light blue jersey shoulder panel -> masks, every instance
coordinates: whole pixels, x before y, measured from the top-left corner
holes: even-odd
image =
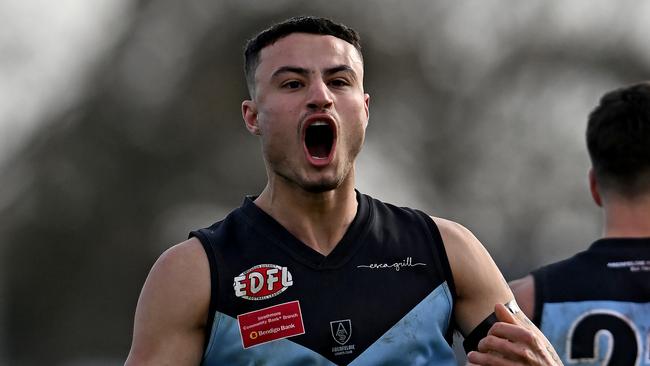
[[[417,365],[456,365],[453,351],[444,338],[444,334],[450,323],[450,315],[453,307],[451,294],[447,284],[443,283],[434,290],[404,317],[354,360],[350,365],[358,366],[375,365],[408,366]],[[224,314],[216,312],[212,333],[202,364],[206,366],[219,365],[285,365],[289,366],[308,365],[321,366],[334,364],[320,354],[287,339],[278,340],[243,350],[237,320]]]

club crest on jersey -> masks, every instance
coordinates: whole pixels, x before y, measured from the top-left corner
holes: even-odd
[[[331,321],[330,324],[331,334],[335,341],[341,345],[345,345],[349,340],[351,336],[352,331],[351,324],[351,320],[348,319],[344,320]]]
[[[283,267],[275,264],[259,264],[245,271],[235,278],[233,285],[236,296],[249,300],[265,300],[276,296],[285,291],[289,286],[293,285],[292,276],[287,267]]]

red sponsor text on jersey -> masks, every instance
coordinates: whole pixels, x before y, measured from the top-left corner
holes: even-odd
[[[303,321],[299,301],[293,301],[242,314],[237,316],[242,342],[243,348],[249,348],[261,344],[305,333]]]
[[[249,300],[264,300],[278,295],[284,291],[293,284],[292,276],[287,268],[273,264],[259,264],[245,271],[235,278],[233,285],[236,296]]]

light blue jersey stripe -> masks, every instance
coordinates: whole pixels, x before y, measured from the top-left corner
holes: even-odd
[[[446,282],[439,286],[394,326],[350,364],[355,366],[370,365],[393,365],[397,366],[428,365],[457,365],[453,351],[444,338],[445,332],[449,325],[451,312],[453,306],[451,294]]]
[[[404,317],[354,360],[350,365],[358,366],[375,365],[408,366],[417,365],[456,365],[453,352],[443,336],[449,325],[452,306],[452,297],[447,284],[443,283],[434,290]],[[215,318],[209,343],[202,364],[206,366],[219,365],[285,365],[289,366],[308,365],[321,366],[334,364],[320,354],[287,339],[282,339],[243,350],[237,320],[224,314],[217,312]]]
[[[285,365],[289,366],[298,365],[322,366],[334,364],[319,354],[287,339],[282,339],[259,345],[248,349],[243,349],[238,323],[236,319],[217,311],[212,333],[202,364],[206,366],[219,365],[249,366],[258,365]],[[260,363],[261,359],[265,363]]]

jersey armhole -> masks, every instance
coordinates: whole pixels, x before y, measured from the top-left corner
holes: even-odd
[[[453,334],[457,326],[455,322],[454,306],[457,298],[453,276],[443,241],[441,234],[436,224],[432,218],[422,211],[416,210],[416,211],[422,218],[428,227],[433,246],[434,252],[442,270],[446,282],[452,297],[452,310],[450,316],[450,325],[445,335],[445,337],[450,345],[453,343]]]
[[[208,229],[200,229],[189,233],[189,238],[196,237],[200,242],[206,253],[208,259],[210,271],[210,286],[211,290],[210,299],[207,322],[205,331],[204,352],[207,349],[212,331],[217,305],[215,296],[218,292],[218,280],[216,260],[215,253],[208,235],[204,231]]]

